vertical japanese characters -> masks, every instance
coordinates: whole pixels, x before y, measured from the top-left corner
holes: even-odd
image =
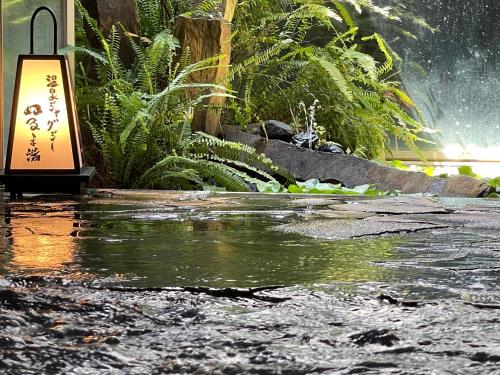
[[[39,117],[43,112],[41,104],[34,104],[29,106],[25,109],[24,113],[27,118],[26,124],[29,128],[31,132],[31,137],[26,154],[26,160],[29,162],[40,162],[42,157],[38,143],[41,129],[39,123],[40,118]],[[46,75],[46,86],[49,90],[48,97],[48,107],[49,111],[47,123],[47,130],[51,144],[51,149],[53,153],[55,150],[55,143],[57,136],[57,123],[59,123],[59,118],[60,110],[57,106],[58,102],[58,98],[57,87],[59,87],[57,75]]]
[[[57,81],[57,75],[47,75],[46,79],[48,83],[46,87],[49,87],[49,111],[52,117],[48,121],[47,125],[49,126],[47,130],[50,134],[51,150],[54,151],[54,146],[57,134],[57,129],[54,129],[54,127],[59,121],[59,115],[60,111],[57,107],[58,98],[57,95],[57,89],[56,89],[59,85]]]
[[[24,112],[28,119],[25,124],[30,127],[30,130],[32,134],[28,149],[26,153],[26,157],[28,162],[38,162],[41,160],[40,151],[38,147],[37,138],[38,133],[40,129],[37,117],[43,113],[40,104],[33,104],[35,105],[28,106]]]

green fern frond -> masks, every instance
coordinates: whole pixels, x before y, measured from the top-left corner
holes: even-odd
[[[332,0],[333,5],[336,7],[338,12],[342,18],[349,28],[355,28],[356,26],[350,14],[350,13],[344,5],[338,1],[334,0]]]
[[[296,10],[289,15],[288,20],[292,21],[296,19],[315,18],[320,21],[320,23],[330,29],[333,29],[332,19],[340,23],[344,22],[342,18],[337,12],[330,8],[321,4],[307,3],[302,5]]]
[[[340,70],[339,70],[335,64],[321,57],[316,56],[312,56],[311,61],[316,63],[322,67],[328,74],[330,78],[335,84],[339,90],[349,101],[353,99],[353,95],[351,90],[344,76]]]
[[[378,75],[381,76],[387,74],[393,70],[394,66],[394,62],[393,58],[386,45],[383,39],[377,32],[372,35],[367,37],[363,37],[362,40],[365,41],[374,40],[377,44],[379,49],[384,55],[386,60],[382,64],[377,70]]]

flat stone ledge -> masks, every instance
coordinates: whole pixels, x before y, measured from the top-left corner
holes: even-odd
[[[288,224],[276,227],[276,230],[282,231],[286,233],[293,233],[321,239],[334,240],[350,239],[386,235],[394,235],[404,233],[410,233],[425,230],[444,228],[448,227],[447,225],[417,221],[409,219],[399,219],[383,217],[368,217],[361,220],[351,219],[326,219],[307,222]]]
[[[331,210],[340,211],[360,212],[384,215],[423,214],[448,214],[450,210],[442,205],[423,197],[391,197],[383,199],[354,202],[347,205],[330,206]]]
[[[331,180],[336,180],[351,188],[357,186],[367,184],[375,184],[380,190],[396,190],[406,194],[419,193],[427,193],[453,197],[484,197],[491,190],[486,182],[466,176],[457,176],[446,179],[430,177],[423,173],[400,170],[378,164],[374,162],[350,155],[334,154],[310,150],[277,140],[267,140],[258,135],[249,134],[234,126],[222,126],[225,139],[229,141],[239,142],[253,147],[259,152],[263,153],[278,165],[288,170],[299,180],[306,180],[316,178],[324,181]]]

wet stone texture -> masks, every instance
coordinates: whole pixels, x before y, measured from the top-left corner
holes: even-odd
[[[0,373],[13,374],[361,374],[497,374],[500,366],[500,203],[493,200],[436,200],[419,197],[376,199],[326,196],[173,194],[101,191],[77,200],[32,197],[20,202],[3,202],[0,255]]]
[[[447,227],[448,226],[401,218],[390,218],[368,217],[363,219],[344,219],[314,220],[306,223],[288,224],[275,228],[278,230],[282,230],[286,233],[298,233],[312,237],[332,240],[339,239],[351,239],[372,236],[407,233]]]
[[[53,280],[21,287],[15,283],[3,291],[0,300],[0,343],[2,372],[8,374],[71,373],[84,374],[102,373],[157,374],[165,373],[228,374],[250,373],[254,374],[365,373],[447,373],[452,368],[451,373],[488,373],[498,369],[500,362],[500,318],[497,311],[448,300],[423,301],[412,303],[386,297],[383,285],[366,285],[357,287],[327,286],[313,290],[287,288],[259,294],[281,298],[283,302],[267,302],[252,298],[228,298],[181,291],[120,291],[99,290],[77,285],[66,285]]]

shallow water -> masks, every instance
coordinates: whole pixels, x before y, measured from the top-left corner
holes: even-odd
[[[330,206],[351,203],[335,199],[298,200],[258,196],[250,197],[226,195],[219,199],[144,200],[101,197],[85,198],[79,201],[36,199],[4,204],[0,264],[0,364],[8,373],[298,373],[494,373],[500,360],[500,236],[497,231],[451,227],[406,234],[351,240],[327,241],[279,231],[277,225],[318,219]],[[452,202],[461,209],[467,204],[485,202]],[[199,287],[256,289],[204,289]]]
[[[27,209],[21,205],[12,208],[7,216],[7,240],[2,252],[2,273],[10,275],[42,274],[74,278],[108,278],[110,282],[142,287],[180,286],[243,287],[304,284],[332,281],[362,281],[384,279],[384,273],[392,272],[370,263],[392,258],[393,239],[329,242],[312,239],[297,235],[288,235],[273,229],[277,225],[300,219],[300,215],[307,215],[308,208],[259,206],[257,202],[249,202],[253,206],[197,208],[149,207],[130,205],[61,204],[61,211],[49,212]]]
[[[274,285],[310,285],[314,283],[345,282],[384,282],[428,284],[441,289],[446,296],[452,290],[496,290],[499,279],[494,271],[500,269],[500,238],[496,234],[467,231],[456,233],[456,229],[440,229],[412,234],[364,239],[328,241],[277,231],[276,227],[281,224],[313,219],[325,206],[300,206],[289,200],[280,201],[258,198],[236,198],[238,206],[231,206],[231,202],[224,201],[214,206],[190,206],[176,207],[172,204],[156,205],[138,202],[123,202],[116,204],[111,200],[105,204],[89,202],[32,202],[28,204],[7,204],[4,215],[5,239],[0,251],[0,274],[8,276],[45,275],[87,280],[98,280],[108,285],[124,285],[138,287],[202,286],[209,287],[256,287]]]

